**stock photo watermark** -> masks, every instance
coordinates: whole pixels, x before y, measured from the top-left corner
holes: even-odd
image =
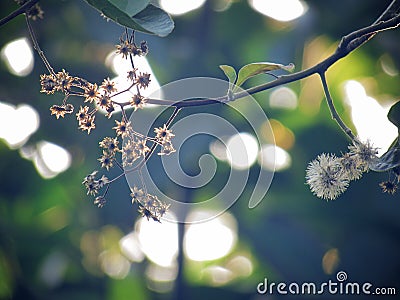
[[[324,294],[337,295],[390,295],[394,296],[398,293],[395,287],[377,287],[369,282],[353,282],[348,280],[347,272],[339,271],[336,275],[336,280],[329,279],[328,281],[320,283],[308,282],[304,282],[300,283],[296,282],[292,282],[288,283],[284,282],[269,282],[267,278],[263,278],[265,279],[257,285],[257,294],[270,295],[274,294],[283,295],[320,295]]]

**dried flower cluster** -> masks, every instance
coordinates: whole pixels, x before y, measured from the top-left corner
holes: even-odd
[[[135,186],[131,191],[132,204],[137,203],[139,207],[138,211],[139,211],[141,215],[149,220],[150,218],[158,222],[162,216],[166,213],[170,205],[168,205],[159,200],[157,196],[151,195],[138,188]]]
[[[310,187],[311,190],[317,197],[328,200],[334,200],[348,188],[350,181],[360,179],[363,173],[369,171],[369,164],[376,158],[377,150],[369,142],[365,143],[356,140],[353,144],[349,146],[349,151],[340,157],[338,157],[333,154],[327,154],[323,153],[314,160],[309,163],[306,172],[306,182]]]
[[[84,178],[83,184],[87,190],[87,194],[97,196],[93,202],[99,207],[103,207],[106,203],[106,195],[112,182],[128,172],[139,171],[140,176],[140,169],[150,157],[156,148],[160,146],[159,155],[168,155],[175,152],[171,139],[174,135],[165,123],[162,127],[155,128],[153,137],[146,136],[134,130],[126,114],[126,109],[132,108],[136,111],[145,107],[147,99],[141,94],[141,90],[146,89],[151,82],[150,74],[139,72],[134,66],[132,56],[140,56],[148,54],[148,47],[145,41],[136,46],[134,39],[134,33],[130,34],[126,32],[116,47],[116,52],[125,58],[129,58],[132,68],[126,75],[131,83],[127,89],[118,91],[113,81],[106,77],[100,85],[88,81],[80,77],[72,76],[64,70],[56,73],[50,69],[50,74],[40,75],[41,92],[47,94],[53,94],[58,91],[64,94],[63,102],[59,105],[51,105],[50,112],[58,119],[74,112],[74,106],[68,102],[71,96],[83,97],[83,102],[75,115],[78,123],[78,128],[90,134],[96,127],[95,121],[96,113],[102,110],[109,119],[118,106],[121,110],[122,118],[114,123],[115,137],[106,137],[98,143],[102,153],[99,160],[101,167],[108,171],[116,166],[123,172],[114,179],[109,179],[103,175],[96,180],[97,171],[93,172]],[[134,188],[132,192],[132,203],[138,203],[139,207],[138,211],[142,216],[159,221],[161,216],[166,212],[169,206],[162,202],[157,197],[147,193],[145,185],[142,189]],[[135,89],[135,94],[123,103],[115,102],[112,97]],[[96,195],[105,187],[105,192],[99,196]],[[124,167],[131,167],[128,171]]]

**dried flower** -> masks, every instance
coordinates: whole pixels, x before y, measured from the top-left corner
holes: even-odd
[[[352,145],[349,146],[349,154],[352,155],[356,156],[358,160],[358,168],[359,168],[364,172],[368,171],[369,169],[369,164],[374,160],[377,158],[377,148],[373,147],[373,145],[368,140],[365,144],[357,140],[355,140]]]
[[[117,120],[115,121],[116,123],[118,125],[112,128],[115,129],[117,136],[121,136],[123,138],[128,135],[128,134],[130,131],[130,122],[127,122],[127,123],[123,120],[120,121],[120,122]]]
[[[84,106],[83,108],[82,105],[76,115],[78,121],[81,122],[82,122],[89,117],[89,116],[88,112],[89,108],[88,106]]]
[[[100,189],[104,187],[109,181],[107,177],[103,175],[100,179],[96,180],[95,177],[96,176],[98,172],[96,171],[93,172],[85,177],[82,183],[86,188],[87,190],[87,194],[89,194],[94,195],[98,193]]]
[[[105,186],[105,185],[109,183],[109,182],[108,178],[104,175],[102,175],[102,177],[97,181],[100,187],[101,188]]]
[[[146,140],[144,139],[138,139],[135,144],[136,148],[138,151],[140,155],[145,156],[148,151],[150,151],[150,149],[146,144]]]
[[[94,119],[95,121],[95,115],[92,116],[88,115],[87,117],[79,122],[79,127],[82,131],[86,131],[85,130],[90,134],[91,130],[95,128],[95,124]]]
[[[131,46],[131,53],[135,56],[141,56],[142,54],[142,52],[140,48],[133,44]]]
[[[330,200],[334,200],[342,193],[347,189],[349,183],[349,179],[343,169],[339,159],[335,155],[331,154],[327,154],[323,153],[317,157],[317,159],[310,162],[307,168],[306,173],[306,181],[310,188],[313,193],[320,198]]]
[[[116,139],[118,138],[105,137],[99,144],[100,147],[105,149],[110,152],[115,153],[120,150],[119,149],[118,147],[119,141]]]
[[[117,53],[118,54],[122,54],[123,58],[127,58],[127,57],[131,52],[132,54],[132,44],[128,42],[130,41],[120,39],[120,45],[116,45]]]
[[[388,181],[384,181],[379,184],[382,189],[382,190],[384,193],[388,193],[393,195],[397,190],[397,186],[394,182]]]
[[[97,105],[101,107],[102,109],[106,109],[110,106],[111,102],[110,96],[106,93],[104,93],[98,97],[96,101]]]
[[[65,114],[70,114],[73,112],[73,108],[74,108],[72,104],[66,104],[61,106],[57,105],[54,105],[50,107],[51,115],[56,115],[56,118],[59,119],[59,117],[63,117],[64,119]]]
[[[157,211],[160,217],[162,217],[168,210],[170,206],[170,204],[161,203],[159,206]]]
[[[107,114],[105,116],[109,118],[111,117],[112,113],[115,109],[113,104],[111,101],[110,104],[107,108],[106,106],[106,110]]]
[[[350,155],[350,153],[346,153],[341,157],[339,159],[343,169],[343,171],[347,176],[349,180],[356,180],[361,178],[363,173],[364,168],[363,167],[358,157],[354,155]]]
[[[135,111],[138,109],[142,109],[144,104],[147,102],[147,99],[144,97],[138,94],[135,94],[130,101],[131,106],[133,107]]]
[[[115,153],[111,152],[110,152],[103,150],[103,154],[102,155],[98,160],[100,161],[101,165],[102,168],[106,168],[107,172],[112,166],[113,168],[113,163],[115,159]]]
[[[142,189],[140,189],[135,186],[133,187],[135,188],[131,189],[131,193],[130,195],[132,199],[132,204],[134,204],[136,202],[140,203],[145,195],[145,194]]]
[[[148,221],[151,217],[154,221],[156,221],[160,222],[159,217],[156,216],[152,211],[145,207],[141,205],[140,204],[138,211],[142,216],[142,217],[146,217]]]
[[[98,87],[96,83],[92,84],[89,84],[84,90],[85,102],[90,102],[90,103],[97,100],[99,94],[98,89]]]
[[[73,78],[69,75],[70,74],[63,69],[62,70],[62,71],[57,73],[56,75],[57,83],[56,89],[59,90],[63,91],[65,92],[70,91],[73,80]]]
[[[56,88],[57,84],[57,82],[55,76],[51,74],[47,75],[46,74],[42,74],[41,76],[40,74],[40,80],[41,88],[40,92],[48,94],[53,94]]]
[[[127,78],[132,81],[134,81],[134,80],[136,77],[136,73],[137,69],[135,67],[135,69],[128,71],[128,73]]]
[[[104,196],[99,196],[95,198],[94,203],[96,205],[100,208],[104,207],[105,203],[106,205],[106,200]]]
[[[122,149],[122,157],[123,165],[124,167],[132,165],[136,159],[137,159],[140,157],[140,153],[138,151],[134,142],[131,141],[133,140],[128,140],[128,142],[126,142]]]
[[[167,129],[166,123],[165,125],[164,123],[163,127],[155,128],[154,131],[156,134],[156,139],[157,139],[159,143],[164,144],[169,143],[172,137],[175,136],[172,132],[172,130]]]
[[[147,88],[151,80],[150,79],[150,74],[148,73],[140,73],[140,74],[137,79],[137,84],[142,88]]]
[[[175,152],[176,151],[173,146],[171,142],[169,141],[167,142],[162,145],[162,149],[161,150],[158,154],[159,155],[170,155],[170,154]]]
[[[149,49],[148,48],[147,42],[146,41],[142,41],[140,44],[140,48],[143,56],[146,55],[147,55]]]
[[[97,176],[98,171],[96,170],[94,171],[85,177],[82,183],[83,184],[85,185],[94,181],[95,179],[96,174]]]
[[[117,89],[115,87],[115,83],[108,78],[106,79],[104,79],[101,86],[100,86],[105,92],[109,94],[117,91]]]

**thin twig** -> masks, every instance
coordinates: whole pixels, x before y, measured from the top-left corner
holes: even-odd
[[[319,73],[322,83],[327,103],[333,119],[336,121],[339,126],[353,142],[355,139],[355,137],[350,128],[348,128],[338,114],[329,91],[327,81],[326,82],[325,72],[320,72],[322,73]]]
[[[41,58],[47,69],[52,75],[56,76],[56,75],[53,68],[52,67],[45,56],[38,43],[34,32],[28,17],[29,16],[25,15],[26,22],[27,24],[31,39],[32,40],[34,49],[36,50],[38,54]]]

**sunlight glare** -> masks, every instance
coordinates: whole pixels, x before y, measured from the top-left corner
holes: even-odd
[[[21,38],[8,43],[5,45],[1,51],[1,57],[6,64],[10,72],[11,73],[18,76],[26,76],[32,72],[34,64],[34,59],[33,52],[27,38]]]
[[[307,11],[308,7],[304,2],[297,0],[248,0],[250,5],[257,11],[264,15],[272,18],[278,21],[286,22],[291,21],[303,15]]]
[[[247,169],[256,161],[259,148],[258,143],[255,137],[248,133],[239,133],[234,135],[228,140],[227,145],[226,153],[227,153],[228,160],[232,167],[240,170]]]
[[[136,222],[138,237],[142,250],[149,260],[161,266],[167,267],[173,265],[178,253],[178,228],[176,223],[168,222],[166,221],[161,224],[157,222],[149,222],[146,218],[142,218]],[[169,212],[167,212],[167,216],[165,218],[168,220],[176,220],[176,217]]]
[[[230,253],[237,241],[237,226],[235,218],[230,213],[224,213],[224,214],[203,223],[192,224],[188,225],[184,238],[184,250],[187,257],[192,260],[197,261],[208,261],[218,259],[225,256]],[[204,214],[209,212],[199,211],[194,211],[188,217],[188,221],[199,219],[198,214]]]
[[[200,8],[206,1],[207,0],[160,0],[160,5],[162,9],[163,9],[170,14],[176,16],[184,14],[196,9]]]
[[[0,138],[4,139],[10,148],[15,149],[21,147],[29,138],[39,127],[39,115],[35,109],[28,105],[24,104],[20,105],[16,107],[10,104],[0,102]]]
[[[362,84],[354,80],[350,80],[345,83],[346,100],[351,109],[351,117],[354,125],[357,131],[357,135],[361,141],[365,142],[368,140],[376,147],[378,147],[378,155],[382,155],[386,151],[398,134],[397,127],[388,120],[387,114],[390,107],[384,108],[373,98],[368,96]]]
[[[291,163],[291,158],[288,152],[281,148],[277,146],[271,144],[263,145],[258,157],[258,161],[261,166],[266,169],[272,171],[282,171],[290,167]]]

